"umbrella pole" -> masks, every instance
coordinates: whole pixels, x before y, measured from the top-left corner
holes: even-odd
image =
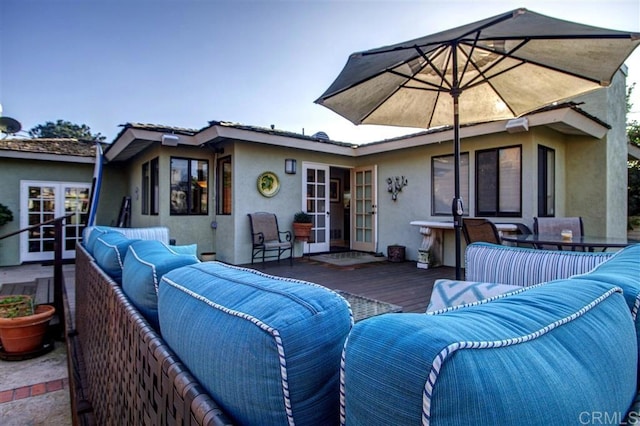
[[[455,265],[456,280],[462,280],[461,263],[462,265],[461,252],[462,216],[464,211],[463,203],[460,194],[460,136],[459,132],[460,128],[459,115],[459,97],[461,93],[459,82],[457,52],[457,43],[452,43],[451,51],[452,55],[453,78],[452,87],[450,92],[453,102],[454,125],[453,123],[454,137],[454,197],[452,205],[452,211],[455,234]]]
[[[462,262],[461,255],[461,245],[462,217],[464,209],[462,200],[460,196],[460,146],[459,123],[459,90],[454,89],[451,93],[453,99],[454,113],[454,197],[452,205],[452,211],[455,234],[455,265],[456,280],[462,280],[462,275],[461,266]]]

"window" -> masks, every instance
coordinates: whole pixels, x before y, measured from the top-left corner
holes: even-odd
[[[208,213],[208,161],[182,158],[178,158],[172,157],[170,168],[170,215],[203,215]]]
[[[521,146],[478,151],[476,155],[476,216],[521,216]]]
[[[232,172],[231,157],[220,158],[218,162],[217,173],[217,180],[218,184],[217,193],[217,214],[228,215],[232,213]]]
[[[538,217],[551,217],[555,215],[555,150],[539,145],[538,148]]]
[[[159,160],[157,157],[148,162],[145,162],[142,166],[142,194],[141,213],[144,215],[159,215],[159,204],[158,200],[159,190]]]
[[[451,216],[452,212],[452,203],[455,193],[454,182],[454,155],[432,157],[432,215],[444,215]],[[469,198],[469,153],[463,153],[460,157],[460,195],[464,202],[468,202]],[[469,214],[465,206],[465,215]]]

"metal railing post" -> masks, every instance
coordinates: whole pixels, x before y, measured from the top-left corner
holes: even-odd
[[[62,258],[63,248],[63,222],[67,217],[62,217],[57,219],[56,220],[54,226],[54,271],[53,275],[54,287],[54,305],[58,318],[59,322],[57,326],[56,335],[56,339],[64,340],[64,336],[65,318],[63,302],[63,288],[64,282],[62,266],[63,264]]]

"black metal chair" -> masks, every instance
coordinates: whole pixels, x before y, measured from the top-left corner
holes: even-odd
[[[279,231],[279,229],[276,215],[272,213],[262,212],[248,213],[251,228],[252,244],[252,258],[251,262],[253,265],[255,258],[261,258],[264,265],[265,259],[277,259],[279,261],[288,250],[290,263],[292,266],[293,255],[292,236],[290,231]]]
[[[498,231],[495,225],[490,221],[486,219],[476,218],[463,218],[463,232],[466,243],[470,244],[474,242],[486,242],[496,244],[501,244],[502,242]]]

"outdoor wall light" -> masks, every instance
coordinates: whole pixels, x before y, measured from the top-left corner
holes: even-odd
[[[297,168],[297,163],[296,159],[287,158],[289,159],[285,159],[285,173],[288,174],[296,174]]]

